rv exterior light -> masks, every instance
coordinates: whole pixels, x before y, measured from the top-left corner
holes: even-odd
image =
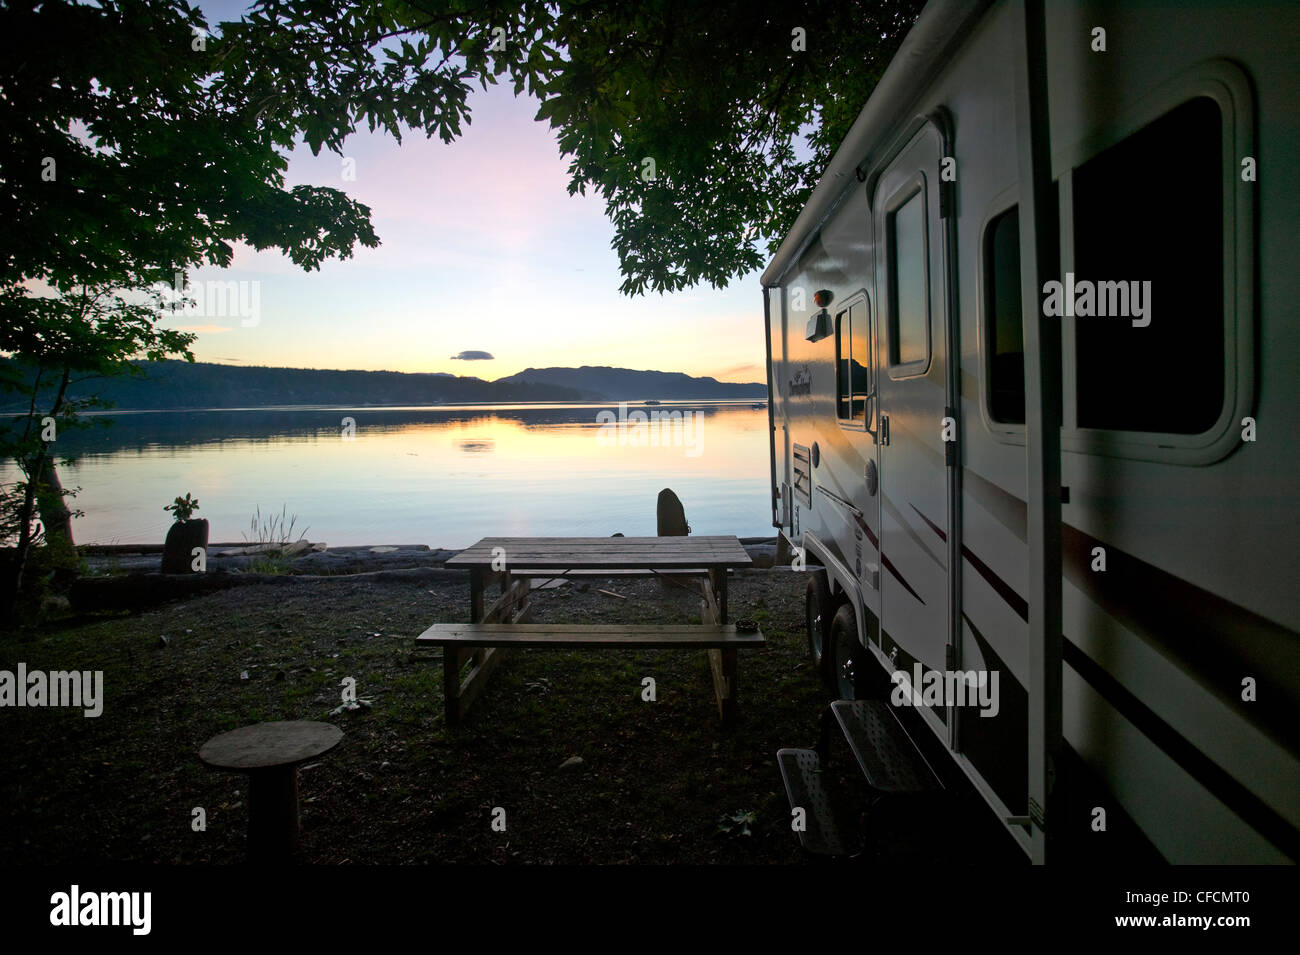
[[[833,293],[829,290],[824,289],[814,292],[814,303],[820,308],[825,308],[830,304],[833,299]]]
[[[823,308],[810,318],[806,327],[806,340],[813,342],[819,341],[831,335],[832,331],[831,317],[827,309]]]

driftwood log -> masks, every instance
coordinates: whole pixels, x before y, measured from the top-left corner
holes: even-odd
[[[185,599],[239,586],[261,584],[276,586],[295,586],[312,582],[347,580],[384,582],[420,580],[439,581],[464,581],[464,573],[436,568],[408,568],[347,575],[286,575],[247,573],[223,573],[167,575],[154,573],[79,578],[72,583],[68,596],[73,609],[80,613],[111,610],[136,611],[178,599]]]

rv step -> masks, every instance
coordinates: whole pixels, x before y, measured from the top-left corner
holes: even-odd
[[[886,701],[875,699],[852,701],[842,699],[831,704],[831,710],[839,724],[870,786],[880,793],[920,793],[941,789],[942,785],[919,752]]]
[[[818,756],[814,750],[790,748],[778,750],[777,760],[791,807],[805,809],[805,829],[797,832],[803,849],[817,855],[846,857],[856,855],[862,851],[865,841],[850,816],[831,795],[825,786]]]

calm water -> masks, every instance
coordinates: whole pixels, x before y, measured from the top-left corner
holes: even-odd
[[[767,412],[743,403],[665,403],[657,407],[593,405],[271,409],[112,414],[112,427],[61,436],[58,449],[81,454],[77,465],[60,470],[65,487],[81,487],[74,506],[87,512],[73,524],[77,543],[161,543],[171,520],[162,507],[187,491],[199,500],[214,542],[244,540],[256,507],[264,515],[286,509],[309,539],[333,546],[390,543],[459,548],[485,536],[561,536],[652,535],[656,532],[655,500],[661,488],[670,487],[682,498],[693,533],[771,536],[768,475]],[[647,420],[652,412],[681,415],[676,419]]]

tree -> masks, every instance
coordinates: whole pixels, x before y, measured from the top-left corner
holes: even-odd
[[[200,13],[182,0],[105,0],[96,6],[57,0],[5,0],[0,7],[0,130],[0,218],[8,227],[0,255],[0,282],[10,285],[35,278],[57,288],[172,281],[174,274],[200,264],[229,265],[236,240],[260,249],[280,248],[298,265],[313,269],[329,256],[349,256],[355,244],[378,245],[367,210],[336,189],[305,186],[284,189],[287,152],[258,117],[255,104],[228,91],[218,100],[211,91],[217,64]]]
[[[74,493],[63,488],[54,462],[59,435],[86,424],[79,413],[106,404],[96,398],[72,398],[69,387],[90,379],[138,371],[133,359],[157,360],[172,355],[187,355],[194,334],[156,327],[160,313],[181,306],[182,300],[163,301],[163,292],[155,287],[135,289],[130,300],[113,288],[84,286],[57,296],[29,296],[9,289],[0,294],[0,351],[15,357],[3,366],[0,389],[21,392],[29,397],[28,413],[0,424],[0,453],[15,461],[21,479],[0,489],[4,501],[3,530],[15,545],[2,589],[5,607],[13,617],[33,547],[43,539],[65,558],[72,548],[71,512],[64,499]],[[33,521],[38,510],[43,524]]]
[[[68,510],[48,430],[77,426],[77,412],[98,402],[70,400],[68,387],[78,380],[133,370],[137,361],[177,355],[189,358],[191,335],[155,326],[165,309],[157,283],[183,283],[188,268],[204,264],[229,265],[235,241],[281,250],[303,268],[316,268],[328,256],[348,257],[356,243],[378,245],[366,208],[335,189],[301,186],[285,189],[287,150],[250,99],[232,90],[213,95],[218,61],[207,46],[206,23],[184,0],[104,0],[94,5],[49,0],[0,3],[0,218],[7,226],[0,252],[0,352],[9,358],[0,387],[25,394],[28,413],[0,431],[0,454],[15,461],[21,479],[3,489],[4,528],[15,545],[5,577],[7,603],[12,610],[35,542],[71,544]]]
[[[186,0],[104,0],[96,5],[57,0],[0,0],[0,172],[0,218],[8,224],[0,280],[34,276],[102,284],[125,261],[154,268],[158,280],[197,262],[229,264],[233,241],[282,250],[304,268],[376,241],[366,210],[335,189],[282,186],[288,150],[299,142],[341,153],[346,137],[363,123],[398,137],[415,129],[451,142],[470,119],[468,92],[504,77],[540,100],[539,117],[550,121],[570,162],[571,191],[596,190],[606,201],[629,294],[726,281],[757,267],[789,226],[920,8],[921,0],[725,0],[705,5],[689,0],[571,0],[468,3],[464,0],[258,0],[241,20],[210,27]]]
[[[605,199],[628,294],[679,289],[706,281],[717,288],[762,266],[786,234],[922,4],[913,0],[792,3],[770,0],[702,4],[663,0],[632,5],[562,4],[554,36],[567,38],[567,61],[541,84],[541,116],[559,130],[560,149],[572,156],[570,192],[593,189]]]
[[[337,189],[284,185],[289,151],[300,142],[341,154],[346,137],[363,124],[400,138],[414,130],[450,143],[470,120],[470,90],[503,79],[539,100],[538,118],[549,120],[570,163],[570,192],[599,192],[613,223],[626,294],[674,290],[706,281],[717,287],[758,267],[784,235],[922,3],[918,0],[727,1],[704,5],[691,0],[484,0],[258,0],[240,20],[211,26],[188,0],[0,0],[0,217],[7,229],[0,246],[1,351],[33,374],[6,377],[7,388],[32,387],[28,418],[4,450],[18,462],[25,484],[14,524],[30,545],[32,506],[51,501],[45,532],[67,522],[50,450],[31,441],[39,411],[67,414],[66,386],[78,372],[118,373],[139,357],[188,356],[188,341],[165,335],[136,310],[152,288],[198,265],[229,265],[235,242],[281,251],[304,269],[378,243],[366,208]],[[48,381],[56,382],[50,407],[38,408],[37,396]]]
[[[277,126],[280,143],[299,128],[296,116],[312,116],[301,129],[311,149],[336,148],[361,120],[400,137],[404,125],[452,140],[468,120],[470,79],[485,85],[502,76],[541,100],[537,118],[549,120],[570,163],[570,193],[595,191],[606,201],[627,294],[675,290],[707,281],[716,288],[759,267],[782,240],[923,4],[920,0],[726,0],[708,4],[690,0],[562,0],[552,3],[375,2],[352,5],[311,0],[262,0],[240,24],[224,24],[223,35],[237,52],[217,86],[248,91]],[[381,50],[388,59],[380,68],[371,61]]]

